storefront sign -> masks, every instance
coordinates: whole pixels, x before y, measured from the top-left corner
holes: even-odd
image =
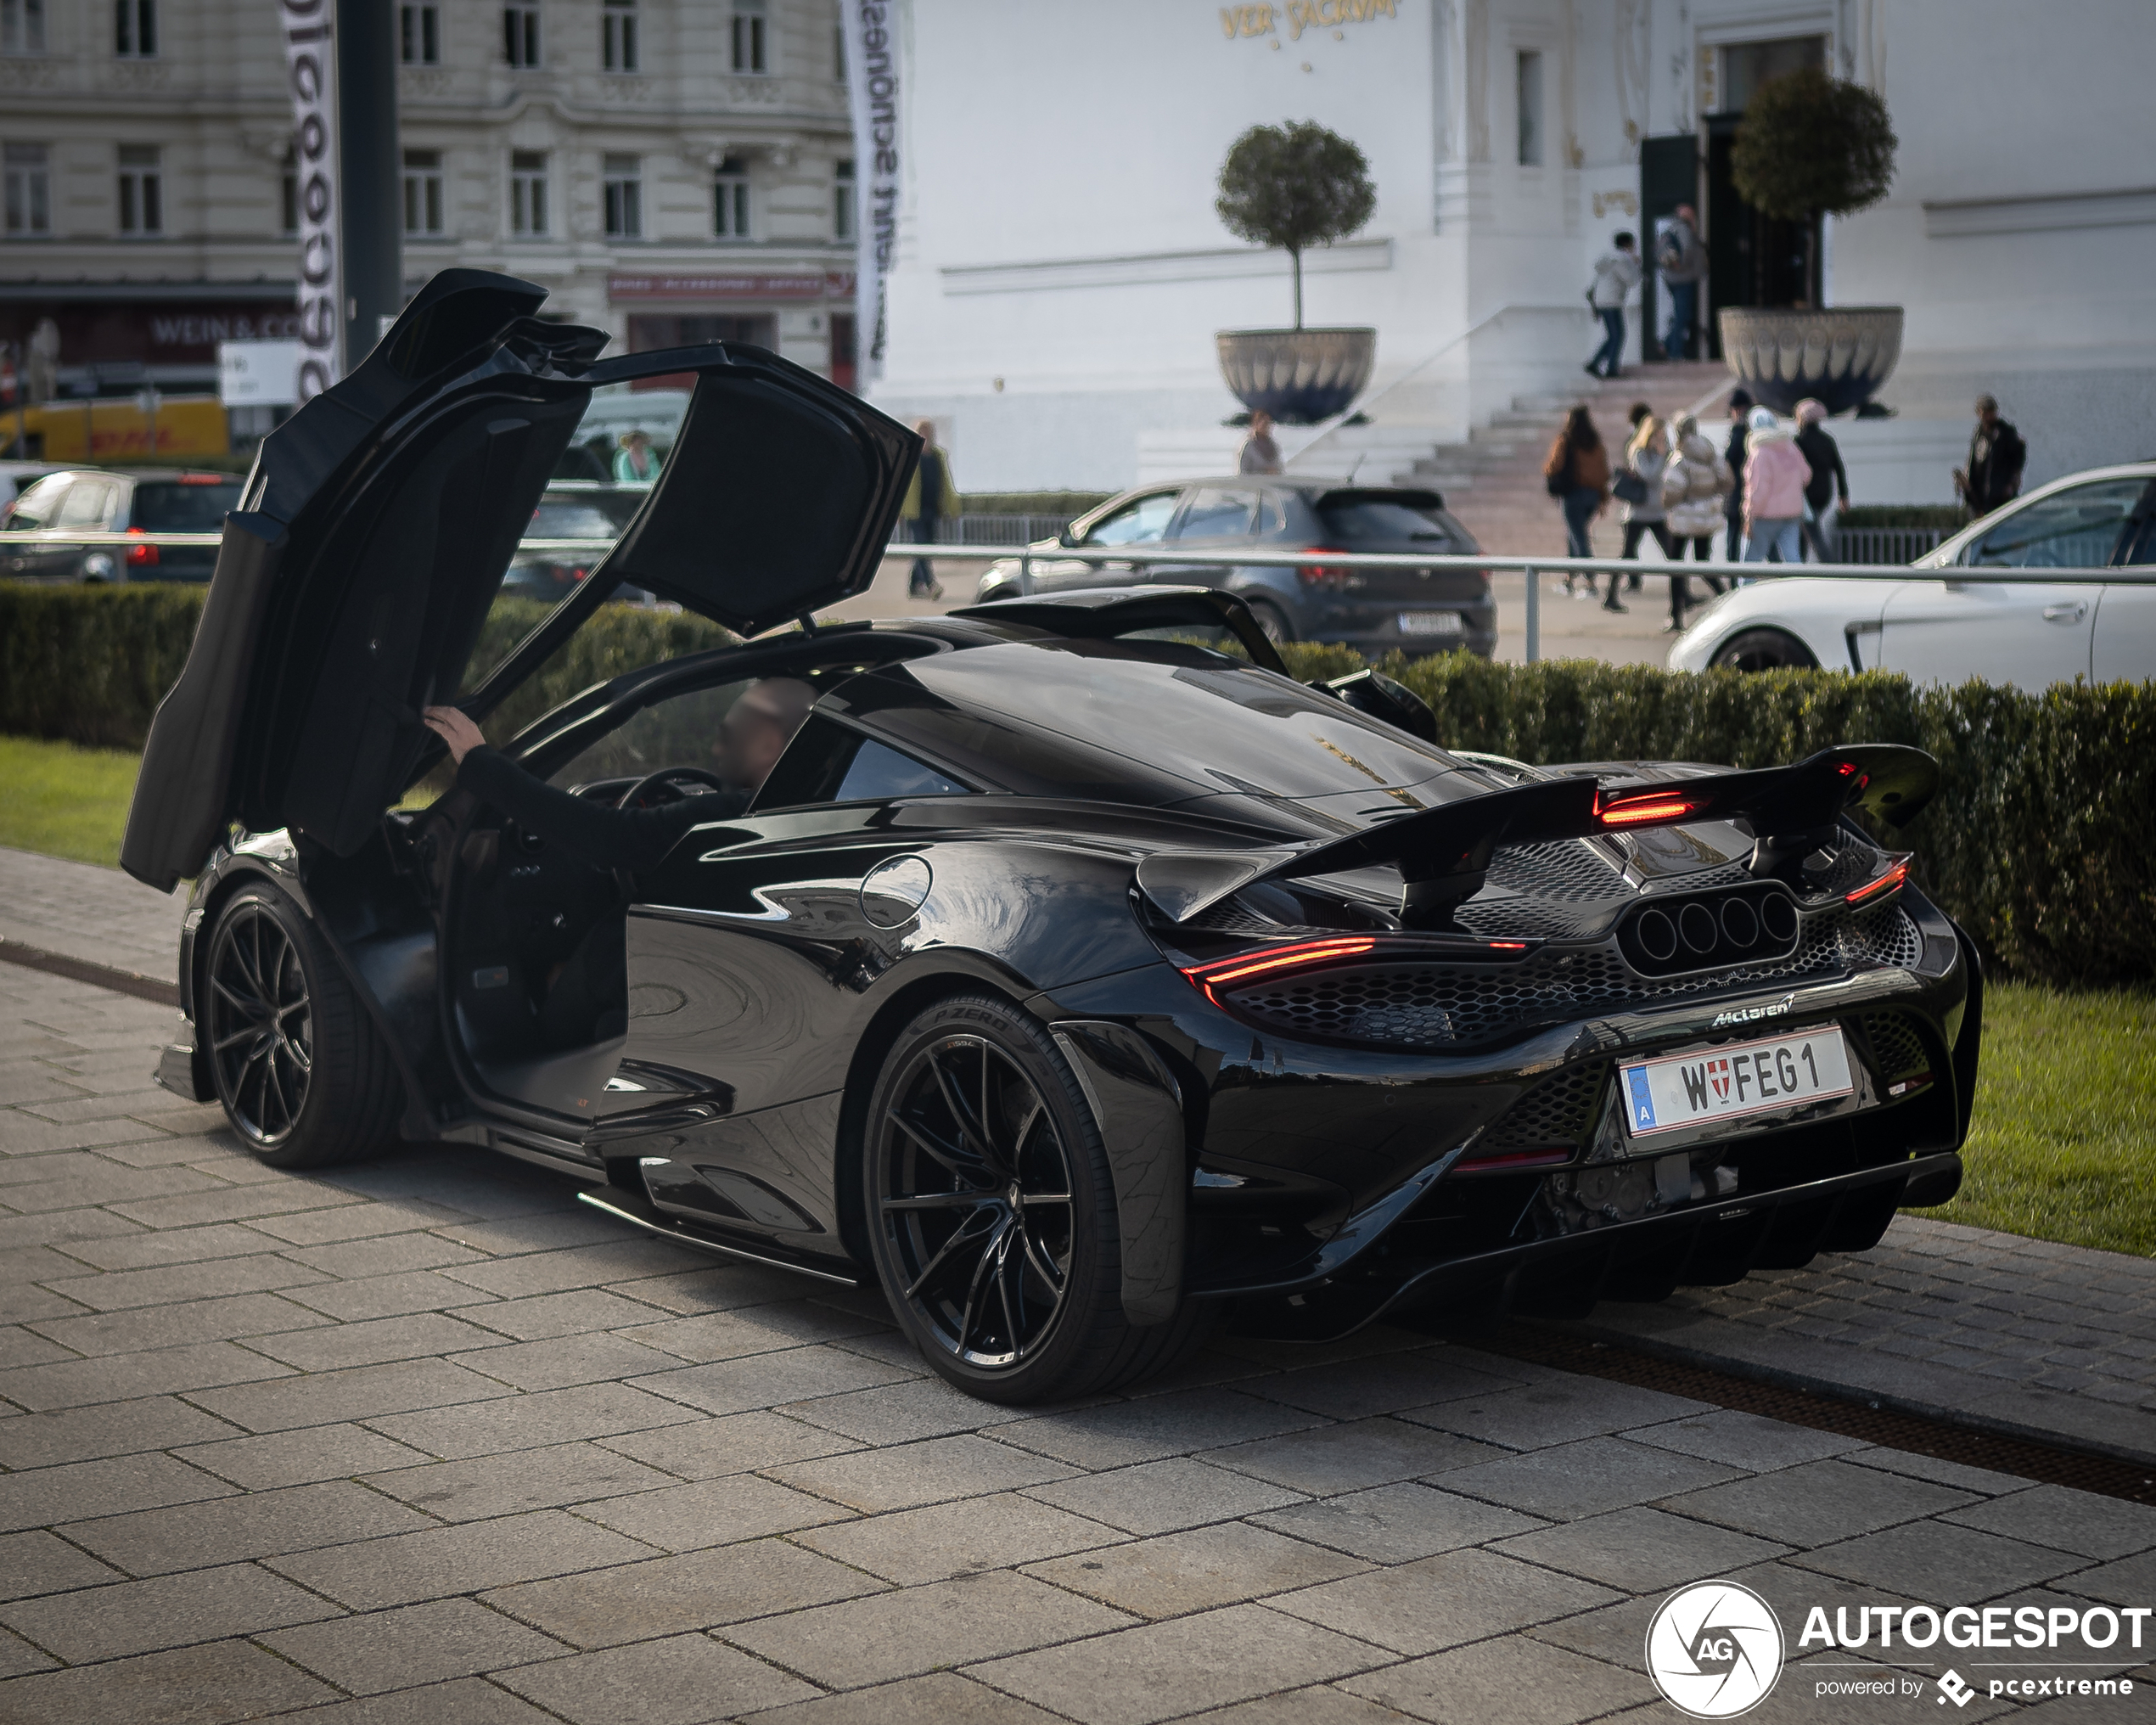
[[[820,301],[831,292],[838,273],[709,273],[676,275],[615,274],[609,278],[609,292],[611,301],[742,300]]]
[[[857,303],[861,332],[857,376],[864,384],[881,377],[887,350],[887,278],[895,258],[896,211],[899,199],[898,80],[896,34],[889,0],[846,0],[846,55],[855,140],[856,185],[862,202],[856,224],[859,248]]]
[[[302,403],[327,389],[341,377],[340,333],[344,323],[341,259],[338,242],[337,139],[332,20],[334,0],[279,0],[292,100],[298,187],[300,262],[297,294],[300,351],[297,394]]]

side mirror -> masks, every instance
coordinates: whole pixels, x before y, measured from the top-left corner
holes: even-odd
[[[1333,695],[1360,712],[1399,728],[1427,743],[1437,745],[1437,724],[1434,711],[1423,699],[1397,680],[1374,670],[1367,669],[1308,685],[1317,690]]]

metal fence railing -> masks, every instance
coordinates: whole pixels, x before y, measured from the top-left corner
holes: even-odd
[[[890,545],[889,556],[975,563],[1014,562],[1028,577],[1035,561],[1110,565],[1142,577],[1154,564],[1186,570],[1204,568],[1300,567],[1321,556],[1325,567],[1336,569],[1463,570],[1524,576],[1524,658],[1531,663],[1541,657],[1541,576],[1614,574],[1696,576],[1707,572],[1766,580],[1878,581],[1895,578],[1940,580],[1950,586],[2056,585],[2156,586],[2156,565],[2075,568],[1965,567],[1889,571],[1876,565],[1805,565],[1779,573],[1786,565],[1683,563],[1648,559],[1573,558],[1488,553],[1465,556],[1300,550],[1167,551],[1148,558],[1140,547],[1059,548],[1052,552],[946,542]],[[222,536],[205,533],[84,533],[65,535],[67,546],[217,547]],[[596,572],[615,542],[604,539],[527,538],[519,545],[522,555],[590,558]],[[8,536],[0,536],[0,551],[5,551]]]
[[[1842,527],[1835,534],[1839,559],[1844,564],[1872,565],[1909,564],[1934,549],[1959,529],[1901,527]]]

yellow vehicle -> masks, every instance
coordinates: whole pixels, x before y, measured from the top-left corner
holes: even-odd
[[[224,407],[213,395],[162,397],[155,411],[154,447],[152,419],[132,396],[54,402],[0,413],[0,453],[13,454],[19,427],[28,454],[48,463],[121,463],[146,458],[222,456],[229,452],[228,426]]]

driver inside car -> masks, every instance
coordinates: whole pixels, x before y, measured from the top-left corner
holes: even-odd
[[[654,806],[620,807],[547,785],[490,745],[469,716],[456,707],[430,706],[424,720],[445,741],[457,767],[457,785],[510,817],[524,832],[542,838],[570,859],[603,871],[637,871],[655,867],[692,826],[742,814],[808,713],[817,692],[805,680],[774,677],[752,684],[728,710],[710,752],[725,790],[688,795]],[[563,1050],[608,1040],[626,1031],[626,972],[624,919],[618,910],[598,921],[548,976],[536,1008],[537,1035],[546,1048]]]
[[[693,825],[741,815],[801,723],[817,695],[811,684],[799,679],[775,677],[752,683],[727,711],[711,752],[724,791],[688,795],[653,806],[623,808],[548,786],[487,744],[476,724],[458,707],[430,705],[422,713],[425,722],[446,743],[457,766],[457,785],[511,817],[523,830],[538,835],[576,861],[600,869],[635,871],[655,866]]]

